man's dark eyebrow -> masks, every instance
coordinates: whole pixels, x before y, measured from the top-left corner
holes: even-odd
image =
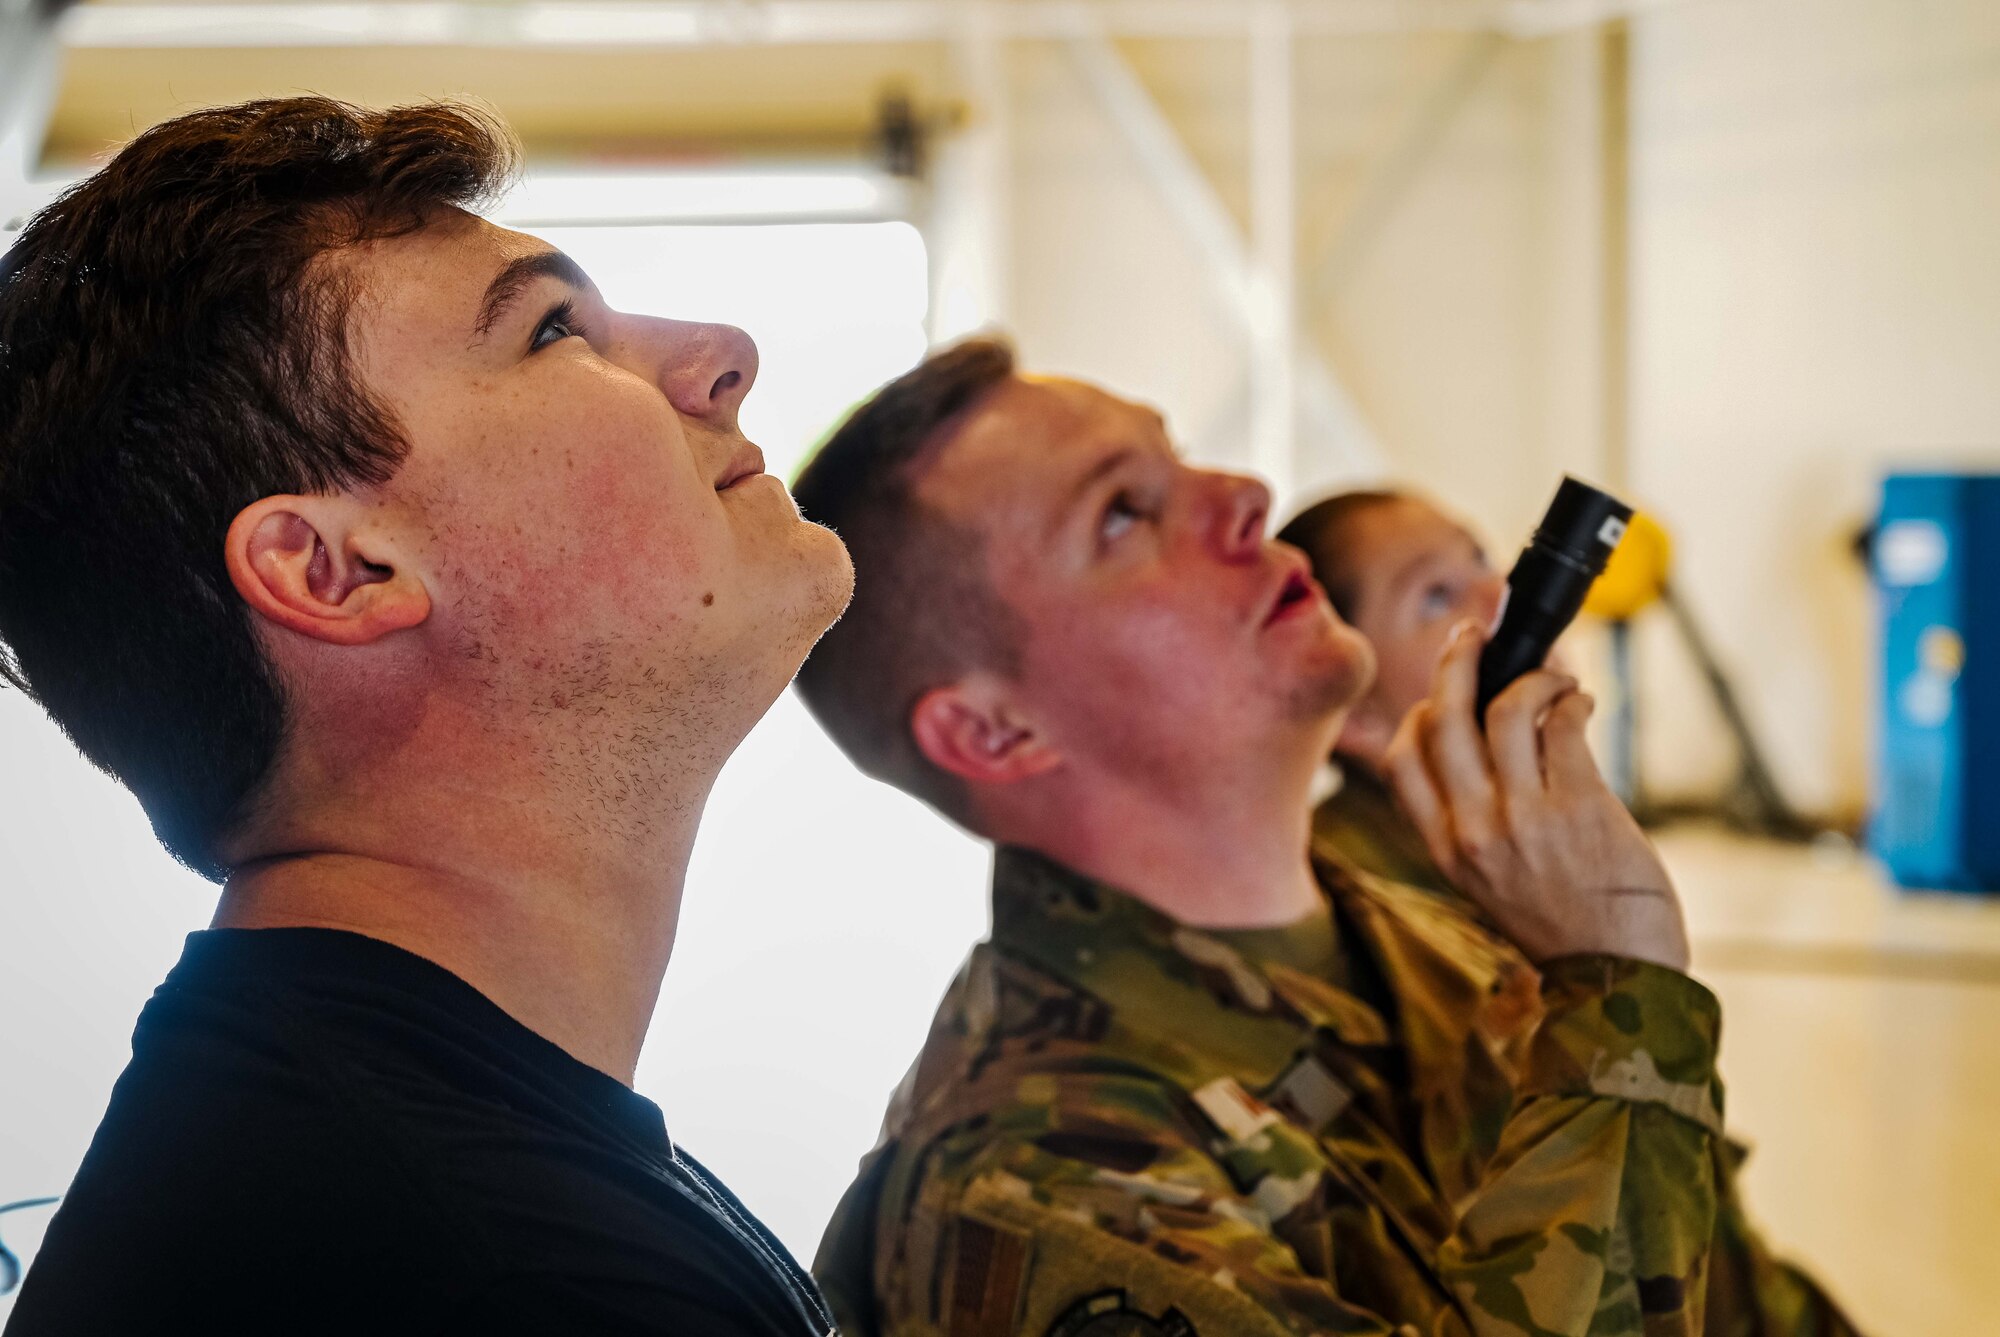
[[[580,291],[588,291],[592,286],[588,277],[575,261],[559,250],[548,250],[517,257],[502,268],[487,286],[473,328],[475,342],[484,338],[517,298],[534,280],[544,277],[555,278]]]
[[[1050,527],[1051,535],[1064,525],[1077,505],[1103,478],[1117,470],[1142,453],[1138,447],[1126,446],[1101,457],[1074,483],[1063,503],[1054,511]]]

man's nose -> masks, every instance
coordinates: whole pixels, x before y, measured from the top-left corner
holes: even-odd
[[[757,375],[760,357],[753,339],[742,329],[729,325],[648,318],[657,384],[679,414],[734,429],[740,407]]]
[[[1265,527],[1271,505],[1271,495],[1267,486],[1258,479],[1241,475],[1218,475],[1219,496],[1216,517],[1215,536],[1224,557],[1236,560],[1261,553]]]

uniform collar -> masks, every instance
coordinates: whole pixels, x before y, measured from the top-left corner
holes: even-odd
[[[1390,1026],[1376,1009],[1331,983],[1246,954],[1213,935],[1185,926],[1127,893],[1083,875],[1037,853],[1016,847],[1001,847],[994,858],[992,947],[999,953],[1025,961],[1108,1004],[1121,1023],[1134,1029],[1162,1028],[1154,1039],[1213,1058],[1224,1058],[1250,1082],[1274,1080],[1321,1029],[1355,1048],[1390,1044]]]

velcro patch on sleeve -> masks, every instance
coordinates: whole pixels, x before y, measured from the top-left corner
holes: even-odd
[[[1323,1131],[1354,1099],[1351,1090],[1314,1055],[1308,1054],[1301,1058],[1284,1074],[1269,1092],[1274,1103],[1290,1112],[1302,1127],[1316,1133]]]
[[[1032,1243],[1024,1234],[969,1216],[960,1216],[956,1222],[954,1255],[946,1330],[950,1337],[1012,1337]]]

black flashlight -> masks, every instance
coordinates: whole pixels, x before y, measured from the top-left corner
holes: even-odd
[[[1478,673],[1477,713],[1482,720],[1491,701],[1513,681],[1544,664],[1553,645],[1579,611],[1593,582],[1603,571],[1631,519],[1632,509],[1608,494],[1566,475],[1533,535],[1509,574],[1501,616],[1481,655]]]

